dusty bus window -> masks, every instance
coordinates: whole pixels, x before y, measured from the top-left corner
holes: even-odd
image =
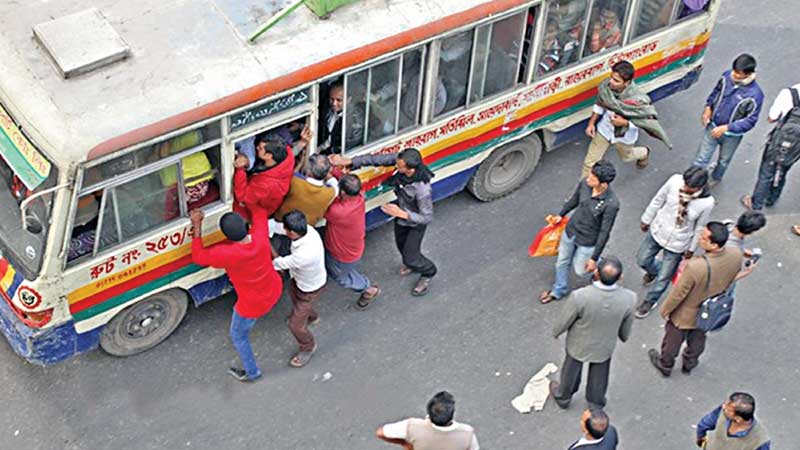
[[[522,12],[498,21],[491,24],[491,32],[487,57],[483,89],[481,98],[489,97],[508,90],[514,87],[519,63],[524,31],[524,24],[526,13]]]
[[[635,27],[634,37],[638,37],[652,32],[668,26],[672,15],[676,0],[643,0],[640,5]]]
[[[420,113],[422,89],[423,57],[424,53],[423,48],[405,52],[402,57],[402,83],[400,103],[400,115],[398,118],[398,131],[405,130],[418,124],[420,119]],[[443,108],[446,100],[444,90],[444,86],[440,84],[437,88],[437,97],[434,107],[434,112]]]
[[[369,93],[369,104],[367,110],[368,119],[367,124],[366,143],[371,143],[394,133],[397,117],[398,88],[400,64],[399,58],[395,58],[370,68]]]
[[[344,132],[340,138],[344,140],[344,147],[345,151],[349,151],[364,144],[366,116],[366,102],[368,89],[369,73],[369,69],[364,69],[353,74],[347,75],[345,86],[345,91],[343,127]]]
[[[444,85],[446,96],[446,103],[440,112],[434,116],[442,115],[466,105],[468,83],[470,72],[470,59],[472,51],[473,31],[469,30],[443,39],[441,43],[437,80]]]
[[[585,46],[584,56],[598,53],[621,46],[623,37],[624,24],[629,2],[628,0],[600,0],[593,3],[592,9]]]
[[[548,12],[544,37],[537,66],[537,73],[539,77],[545,76],[549,73],[566,67],[578,61],[581,42],[582,42],[588,8],[588,0],[551,0],[548,4]]]

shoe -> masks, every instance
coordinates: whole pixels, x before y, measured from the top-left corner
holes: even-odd
[[[245,370],[233,367],[228,369],[228,373],[237,380],[243,382],[254,382],[262,377],[262,373],[260,372],[253,378],[248,377]]]
[[[645,157],[641,159],[636,162],[636,168],[640,170],[644,169],[648,166],[649,162],[649,158],[651,153],[651,149],[647,146],[645,146],[646,152],[646,153]]]
[[[558,390],[560,383],[556,381],[550,381],[549,386],[549,390],[552,397],[559,408],[563,409],[567,409],[569,405],[570,401],[568,399],[566,402],[558,399],[557,396]]]
[[[658,303],[651,303],[646,301],[642,301],[636,309],[635,314],[636,319],[643,319],[647,317],[656,307]]]
[[[686,375],[690,375],[692,370],[692,369],[687,368],[686,366],[682,366],[681,368],[681,372]]]
[[[652,275],[648,273],[645,273],[642,278],[642,283],[644,286],[648,286],[652,284],[656,279],[658,275]]]
[[[649,349],[648,354],[651,364],[660,372],[663,377],[669,377],[671,374],[671,370],[663,367],[660,362],[660,355],[658,351],[654,349]]]

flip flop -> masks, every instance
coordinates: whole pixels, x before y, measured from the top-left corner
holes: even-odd
[[[749,195],[743,195],[740,199],[740,203],[748,210],[752,210],[752,197]]]
[[[432,277],[421,276],[420,277],[415,286],[411,292],[413,296],[419,297],[424,296],[428,292]]]
[[[557,301],[559,299],[553,295],[552,296],[552,291],[548,290],[547,291],[543,291],[540,295],[539,299],[542,304],[547,304],[553,301]]]
[[[377,289],[375,293],[371,295],[364,291],[359,298],[356,303],[356,307],[361,310],[365,310],[371,303],[374,299],[380,295],[381,291],[380,287],[376,285],[373,286]]]
[[[298,352],[295,356],[290,359],[289,364],[291,367],[300,368],[305,366],[309,362],[317,348],[316,344],[315,342],[314,348],[310,351],[302,351]]]
[[[800,236],[800,225],[794,225],[793,227],[792,225],[792,230],[796,235]]]

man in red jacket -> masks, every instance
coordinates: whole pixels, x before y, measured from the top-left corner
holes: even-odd
[[[237,299],[233,311],[230,332],[233,344],[239,354],[243,368],[230,368],[228,373],[240,381],[249,382],[257,380],[263,375],[256,363],[249,339],[249,334],[257,319],[268,313],[277,302],[282,292],[282,280],[274,269],[270,257],[270,245],[268,235],[268,219],[266,209],[255,204],[246,205],[253,215],[252,230],[239,214],[230,212],[220,218],[220,228],[228,240],[207,248],[203,246],[201,227],[204,216],[202,211],[195,209],[190,212],[190,218],[193,226],[192,255],[195,264],[225,269],[237,295]]]
[[[281,139],[273,135],[265,135],[259,137],[256,147],[256,160],[249,179],[246,170],[249,164],[248,157],[242,154],[237,154],[234,163],[235,170],[234,179],[234,210],[246,219],[251,220],[250,213],[245,205],[255,204],[266,210],[268,217],[272,216],[282,203],[288,191],[294,170],[294,154]]]

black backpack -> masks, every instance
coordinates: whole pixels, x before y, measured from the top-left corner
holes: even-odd
[[[789,88],[792,98],[793,108],[781,118],[779,122],[772,131],[765,150],[765,159],[769,161],[775,161],[780,168],[788,168],[800,159],[800,94],[797,89]]]

